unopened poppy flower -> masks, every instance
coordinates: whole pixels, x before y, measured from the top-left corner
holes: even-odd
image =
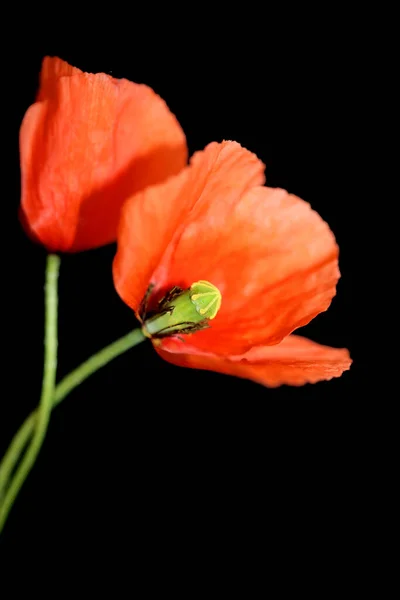
[[[30,236],[46,246],[49,251],[66,251],[73,252],[97,247],[115,241],[120,208],[127,197],[151,184],[157,183],[178,172],[187,164],[187,151],[184,133],[163,100],[148,86],[114,78],[103,73],[93,74],[85,73],[58,58],[46,57],[43,62],[37,99],[25,114],[20,131],[20,152],[22,187],[21,219]]]
[[[339,276],[337,243],[329,227],[307,203],[283,190],[264,187],[264,166],[255,155],[233,142],[209,144],[205,150],[194,155],[189,166],[176,176],[161,184],[147,188],[128,200],[122,211],[113,270],[115,286],[120,296],[134,311],[143,324],[143,331],[152,341],[155,349],[162,358],[175,365],[216,371],[251,379],[268,386],[284,384],[299,385],[339,376],[351,366],[348,350],[326,347],[291,333],[328,308],[334,295]]]

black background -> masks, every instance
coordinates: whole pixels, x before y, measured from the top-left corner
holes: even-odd
[[[300,388],[267,389],[248,381],[207,372],[188,371],[162,362],[147,342],[128,352],[88,380],[54,411],[43,450],[9,517],[2,541],[10,557],[20,557],[19,549],[36,538],[55,552],[72,544],[90,554],[100,547],[107,556],[122,538],[143,557],[166,557],[175,543],[188,550],[206,541],[208,551],[253,530],[268,547],[267,530],[283,531],[275,538],[277,549],[287,538],[301,551],[302,540],[307,540],[307,523],[314,526],[315,545],[338,542],[345,523],[358,521],[353,490],[361,459],[357,439],[361,419],[356,381],[360,370],[356,329],[357,230],[353,213],[359,202],[354,184],[355,174],[358,52],[348,43],[352,25],[324,21],[315,29],[281,19],[256,34],[250,29],[201,30],[194,38],[179,31],[160,37],[152,29],[126,36],[114,31],[112,42],[102,29],[87,39],[81,29],[68,36],[39,36],[27,42],[25,54],[12,57],[10,105],[6,123],[10,136],[7,165],[3,178],[7,180],[5,236],[3,294],[6,305],[4,320],[3,392],[0,408],[0,451],[4,451],[17,427],[39,401],[42,363],[44,250],[25,237],[17,218],[19,197],[18,130],[23,114],[34,99],[43,55],[56,55],[85,71],[106,73],[150,85],[164,98],[186,132],[190,154],[214,140],[233,139],[257,154],[266,165],[267,185],[283,187],[307,200],[331,226],[339,242],[341,278],[333,305],[301,332],[322,344],[349,348],[355,364],[339,379]],[[62,258],[59,289],[59,378],[99,349],[136,325],[132,314],[115,293],[111,275],[114,246]],[[346,529],[347,540],[351,542],[353,530]]]

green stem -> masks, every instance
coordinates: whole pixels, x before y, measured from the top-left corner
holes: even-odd
[[[58,404],[76,387],[92,374],[115,358],[143,341],[147,339],[143,333],[141,328],[138,328],[112,343],[91,357],[64,378],[56,387],[53,402],[53,407]]]
[[[36,411],[33,411],[14,436],[0,465],[0,507],[3,498],[7,483],[14,468],[29,440],[34,429],[36,417]]]
[[[14,502],[26,478],[31,470],[42,445],[46,432],[51,412],[52,400],[55,386],[57,362],[57,322],[58,300],[57,286],[60,261],[59,257],[55,255],[49,255],[47,259],[45,293],[45,313],[44,368],[42,384],[42,391],[32,440],[8,490],[0,503],[0,533]]]
[[[112,343],[91,357],[64,378],[55,388],[53,397],[52,408],[59,404],[70,392],[92,374],[112,360],[146,339],[140,328],[138,328]],[[38,413],[37,411],[33,411],[27,418],[14,437],[6,453],[0,466],[0,503],[2,490],[5,490],[7,483],[14,468],[34,429]]]

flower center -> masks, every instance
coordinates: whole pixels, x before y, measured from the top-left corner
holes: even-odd
[[[205,280],[201,280],[192,284],[188,289],[184,290],[176,286],[170,290],[160,302],[157,310],[144,318],[143,331],[147,337],[159,338],[179,334],[188,334],[209,327],[209,321],[215,318],[221,305],[221,294],[217,287]]]

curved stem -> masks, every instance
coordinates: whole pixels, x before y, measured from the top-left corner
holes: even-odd
[[[32,440],[8,490],[1,501],[0,508],[0,533],[14,502],[26,478],[31,470],[42,445],[46,432],[50,416],[55,385],[57,361],[57,321],[58,299],[57,286],[60,261],[59,257],[55,255],[49,255],[47,259],[45,293],[45,312],[44,367],[41,398],[35,421],[35,427]]]
[[[14,436],[0,465],[0,507],[7,483],[14,468],[29,440],[34,429],[36,417],[36,411],[33,411],[26,420]]]
[[[60,403],[70,392],[92,374],[118,356],[146,339],[147,339],[143,333],[141,328],[138,328],[119,339],[92,356],[64,378],[57,386],[54,394],[53,407]]]
[[[92,374],[115,358],[127,351],[146,339],[140,328],[138,328],[117,340],[99,351],[62,379],[55,389],[52,404],[52,408],[59,404],[70,392]],[[34,429],[37,416],[37,409],[29,415],[14,437],[4,457],[0,466],[0,503],[2,491],[5,490],[7,483],[14,468]]]

